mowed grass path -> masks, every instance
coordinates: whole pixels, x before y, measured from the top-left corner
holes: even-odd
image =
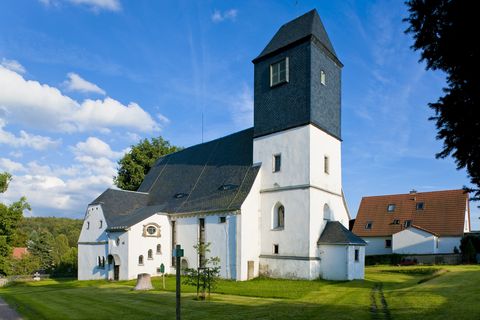
[[[389,314],[391,319],[480,319],[480,266],[402,267],[379,266],[366,268],[366,279],[362,281],[343,282],[260,279],[245,282],[221,281],[216,292],[209,301],[196,301],[193,287],[182,287],[182,319],[378,319],[384,319],[386,314],[372,312],[372,288],[381,283]],[[132,291],[135,281],[108,282],[104,281],[62,281],[50,280],[15,284],[5,288],[0,288],[0,295],[27,319],[175,319],[175,278],[167,277],[165,290],[162,289],[161,279],[157,278],[153,281],[155,290],[144,292]],[[448,271],[436,277],[431,273],[440,269]]]

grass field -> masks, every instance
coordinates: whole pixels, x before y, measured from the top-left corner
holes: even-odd
[[[480,319],[480,266],[404,267],[375,266],[367,267],[365,281],[340,282],[260,279],[244,282],[222,281],[209,301],[196,301],[193,287],[182,287],[182,319],[379,319]],[[0,296],[16,309],[27,319],[175,319],[175,279],[168,276],[166,290],[161,289],[161,279],[153,279],[155,290],[144,292],[132,291],[135,281],[108,282],[102,281],[47,280],[39,282],[19,283],[0,289]]]

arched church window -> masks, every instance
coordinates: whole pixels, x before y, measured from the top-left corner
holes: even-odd
[[[161,254],[161,244],[157,244],[156,251],[157,254]]]
[[[332,218],[332,216],[330,208],[329,208],[328,204],[325,204],[323,210],[323,216],[324,220],[330,221]]]
[[[274,210],[273,219],[273,229],[283,229],[285,224],[285,209],[283,205],[279,203],[275,206]]]
[[[139,265],[143,265],[144,263],[144,259],[143,255],[140,255],[138,258],[138,263]]]
[[[154,250],[150,249],[148,251],[148,259],[153,259],[153,251]]]

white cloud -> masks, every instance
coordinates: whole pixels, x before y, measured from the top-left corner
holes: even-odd
[[[236,18],[239,10],[235,9],[224,10],[223,12],[219,10],[215,10],[211,17],[211,20],[216,23],[223,22],[221,21],[229,20],[234,21]]]
[[[109,145],[105,142],[98,138],[94,137],[89,137],[85,142],[81,142],[77,143],[75,147],[72,148],[74,152],[77,156],[90,156],[98,158],[103,158],[101,157],[110,158],[117,158],[122,156],[124,154],[121,152],[117,152],[113,151]]]
[[[25,68],[17,61],[15,60],[11,60],[4,58],[2,58],[2,60],[0,64],[4,67],[12,71],[23,74],[24,73],[26,72]]]
[[[252,126],[253,118],[253,93],[250,87],[246,85],[244,85],[241,92],[234,96],[231,100],[227,102],[230,106],[234,123],[239,127],[243,128]]]
[[[83,5],[95,11],[105,10],[110,11],[120,11],[121,7],[119,0],[39,0],[39,2],[46,6],[58,6],[62,1],[64,2],[66,1],[73,4],[78,5]]]
[[[74,73],[68,73],[68,80],[66,80],[64,84],[65,84],[67,90],[70,91],[76,91],[84,93],[95,93],[99,94],[104,95],[106,94],[105,90],[102,89],[95,84],[88,81],[79,76],[78,74]]]
[[[0,172],[6,171],[10,173],[23,171],[25,170],[22,164],[18,162],[13,161],[7,158],[0,158]]]
[[[170,119],[163,115],[159,113],[158,112],[157,117],[162,124],[166,124],[170,123]]]
[[[56,147],[61,144],[61,140],[53,140],[52,138],[43,136],[30,134],[24,131],[25,130],[20,130],[20,134],[21,135],[17,136],[10,132],[3,130],[6,124],[4,120],[0,119],[0,144],[6,144],[16,148],[25,147],[31,148],[37,150],[44,150],[50,148]]]
[[[150,132],[159,130],[160,128],[156,121],[144,110],[137,104],[133,102],[125,105],[109,97],[102,100],[93,100],[89,99],[79,102],[61,93],[57,88],[32,80],[27,80],[17,73],[0,66],[0,105],[4,110],[7,118],[12,122],[32,127],[54,131],[67,132],[105,130],[114,127],[120,127],[143,132]]]

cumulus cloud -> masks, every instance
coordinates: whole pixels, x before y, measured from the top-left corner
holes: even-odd
[[[25,169],[23,165],[21,163],[13,161],[7,158],[0,158],[0,172],[4,172],[5,171],[10,173],[24,171]]]
[[[8,69],[15,72],[20,73],[22,74],[26,72],[25,68],[17,61],[15,60],[11,60],[4,58],[2,58],[0,65],[1,65],[7,69]]]
[[[133,102],[125,105],[109,97],[102,99],[93,100],[89,99],[79,102],[61,93],[57,88],[32,80],[26,80],[23,76],[0,65],[0,105],[6,112],[7,117],[15,122],[35,128],[64,132],[89,131],[96,130],[100,131],[115,127],[119,127],[144,132],[156,131],[160,129],[156,121],[144,110],[137,104]]]
[[[75,73],[68,73],[67,77],[69,78],[63,83],[68,91],[75,91],[85,93],[95,93],[99,94],[104,95],[106,94],[105,90],[102,89],[95,84],[84,79],[82,77]]]
[[[234,21],[236,18],[239,10],[235,9],[224,10],[223,12],[219,10],[215,10],[211,16],[211,20],[216,23],[218,23],[227,20]]]
[[[77,5],[82,5],[87,7],[95,11],[107,10],[108,11],[120,11],[121,7],[119,0],[38,0],[46,6],[58,6],[62,2],[68,2]]]
[[[86,141],[82,142],[78,142],[72,149],[77,156],[89,156],[99,158],[105,157],[106,158],[117,158],[122,156],[124,154],[121,152],[117,152],[113,151],[109,145],[105,142],[98,138],[94,137],[89,137]]]
[[[61,144],[61,140],[53,140],[52,138],[43,136],[30,134],[23,130],[20,130],[19,137],[10,132],[3,130],[6,124],[4,120],[0,119],[0,144],[4,144],[9,145],[16,148],[25,147],[31,148],[37,150],[43,150],[51,148],[56,147]]]

